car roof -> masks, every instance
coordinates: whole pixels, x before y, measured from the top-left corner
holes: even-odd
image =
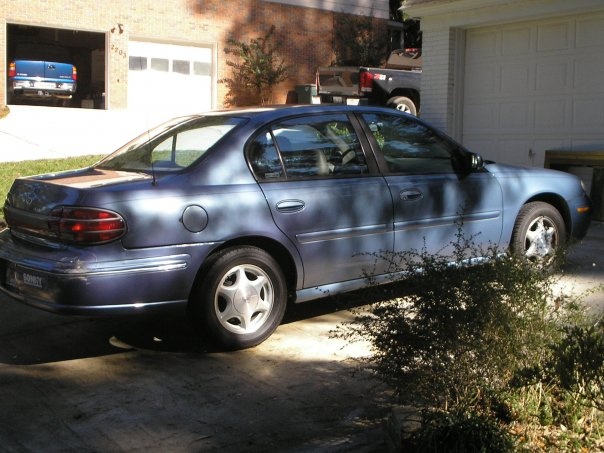
[[[225,115],[249,118],[255,118],[259,120],[270,120],[292,115],[308,114],[358,112],[381,111],[392,113],[403,113],[396,110],[374,106],[353,106],[337,104],[290,105],[287,104],[283,105],[242,107],[210,111],[202,115]]]

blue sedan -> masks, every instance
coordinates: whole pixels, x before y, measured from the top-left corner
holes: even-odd
[[[266,339],[281,323],[288,301],[302,302],[367,286],[370,281],[389,281],[392,254],[424,248],[431,253],[448,253],[460,227],[480,245],[495,244],[540,263],[547,262],[566,241],[585,236],[590,220],[590,202],[578,177],[545,169],[515,167],[486,162],[422,121],[392,109],[346,106],[287,106],[220,111],[174,119],[138,137],[88,169],[16,179],[6,199],[4,214],[9,227],[0,234],[0,291],[18,301],[58,313],[87,315],[128,313],[171,306],[186,306],[193,320],[223,349],[253,347]]]

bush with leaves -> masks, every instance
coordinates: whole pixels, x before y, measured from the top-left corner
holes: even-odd
[[[555,379],[562,389],[581,396],[583,403],[604,412],[604,317],[596,322],[588,325],[564,326],[564,337],[559,343],[552,345],[553,353],[553,362],[550,371]]]
[[[460,412],[454,411],[442,412],[426,412],[423,429],[411,436],[406,445],[406,450],[412,450],[416,453],[440,452],[445,453],[506,453],[514,451],[514,444],[513,437],[495,420],[491,417],[469,412]]]
[[[227,46],[224,50],[225,54],[236,58],[225,61],[232,71],[231,77],[221,79],[220,83],[225,83],[227,87],[226,104],[232,106],[258,105],[272,103],[273,90],[276,85],[286,80],[288,76],[288,69],[283,59],[278,58],[278,48],[274,41],[275,26],[271,27],[263,37],[251,39],[248,43],[232,38],[228,39]]]
[[[367,365],[396,391],[399,403],[424,408],[446,415],[435,425],[427,420],[424,428],[441,432],[466,426],[464,420],[486,420],[495,425],[512,427],[515,422],[545,424],[558,423],[581,410],[568,402],[578,395],[566,392],[555,381],[548,370],[556,369],[564,379],[557,380],[570,388],[595,389],[602,384],[602,336],[568,328],[584,318],[583,310],[576,301],[559,295],[556,285],[558,278],[550,269],[541,269],[521,258],[502,253],[493,247],[486,251],[479,250],[459,232],[451,256],[431,255],[424,250],[375,258],[390,260],[394,267],[409,274],[401,283],[401,297],[383,300],[355,312],[355,321],[340,327],[338,335],[349,340],[369,340],[374,354],[367,358]],[[507,446],[505,437],[500,437],[491,429],[492,440]],[[484,450],[456,450],[461,451],[491,451],[496,447],[487,445]],[[541,391],[536,399],[532,399],[535,388]],[[599,403],[593,393],[585,396]],[[597,414],[590,422],[597,422],[602,414]],[[485,257],[478,266],[475,257]],[[586,357],[597,357],[593,365]],[[584,436],[584,444],[590,444],[589,436]]]

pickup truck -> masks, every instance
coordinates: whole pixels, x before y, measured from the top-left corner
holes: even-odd
[[[316,74],[317,93],[322,103],[342,103],[351,105],[366,104],[388,106],[415,115],[419,112],[420,104],[421,60],[420,52],[415,50],[398,50],[391,53],[385,68],[355,67],[319,67]]]
[[[9,63],[8,70],[9,103],[14,103],[23,98],[49,99],[64,103],[69,101],[77,90],[77,70],[75,66],[68,62],[68,55],[58,53],[54,46],[38,46],[33,47],[29,46],[21,46],[17,53],[18,57]]]

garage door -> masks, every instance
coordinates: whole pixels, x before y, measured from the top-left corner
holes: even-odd
[[[502,162],[539,166],[543,166],[545,149],[593,150],[604,149],[604,15],[590,15],[477,29],[467,31],[464,76],[463,143],[471,149],[482,153],[484,157]]]
[[[212,71],[212,49],[207,47],[183,46],[167,44],[131,41],[129,47],[128,102],[129,109],[138,109],[154,111],[158,109],[170,114],[179,114],[204,111],[213,108],[212,96],[213,90]]]

